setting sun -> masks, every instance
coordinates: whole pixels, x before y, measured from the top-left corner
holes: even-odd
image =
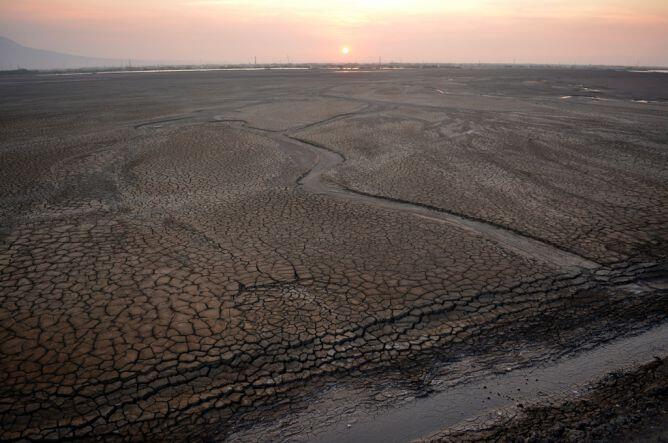
[[[341,52],[344,56],[349,54],[350,52],[350,48],[346,46],[345,46],[341,48]]]

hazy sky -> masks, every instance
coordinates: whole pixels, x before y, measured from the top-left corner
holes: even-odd
[[[246,62],[256,55],[259,62],[290,61],[370,61],[382,56],[385,61],[502,62],[579,63],[668,65],[668,0],[0,0],[0,34],[29,46],[78,54],[113,58],[221,62]],[[340,51],[344,45],[351,49],[346,57]]]

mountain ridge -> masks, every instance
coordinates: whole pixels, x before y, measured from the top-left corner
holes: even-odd
[[[7,37],[0,36],[0,70],[25,69],[47,70],[48,69],[70,69],[88,67],[102,67],[121,66],[124,61],[116,59],[93,57],[70,54],[24,46]]]

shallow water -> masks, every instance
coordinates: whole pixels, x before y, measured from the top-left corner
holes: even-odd
[[[422,437],[426,437],[444,428],[481,417],[489,418],[491,414],[499,414],[498,410],[520,403],[528,404],[577,394],[587,385],[612,372],[636,367],[651,360],[656,356],[663,357],[668,355],[668,322],[637,335],[620,339],[554,363],[526,369],[513,370],[501,375],[493,375],[476,381],[451,388],[429,397],[420,399],[395,409],[390,409],[352,424],[342,421],[309,440],[322,443],[335,442],[405,442]]]

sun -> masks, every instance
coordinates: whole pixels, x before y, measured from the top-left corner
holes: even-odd
[[[345,46],[341,48],[341,51],[342,55],[346,56],[347,55],[350,53],[350,48],[346,46]]]

